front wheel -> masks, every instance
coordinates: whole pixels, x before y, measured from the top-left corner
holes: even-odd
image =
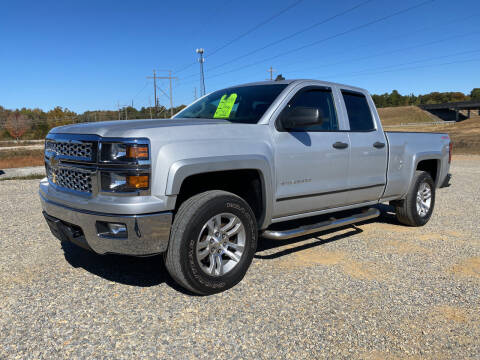
[[[405,199],[396,203],[396,215],[399,222],[411,226],[423,226],[428,222],[433,212],[435,201],[435,184],[430,174],[424,171],[416,171],[414,177],[412,185]]]
[[[207,295],[223,291],[232,287],[242,280],[253,258],[257,244],[257,227],[255,217],[249,205],[241,198],[231,193],[216,190],[202,193],[194,196],[187,200],[180,206],[173,223],[165,262],[167,269],[174,280],[183,287],[198,294]]]

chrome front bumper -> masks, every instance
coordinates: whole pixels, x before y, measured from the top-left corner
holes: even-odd
[[[136,215],[125,215],[109,214],[71,208],[51,201],[44,197],[40,191],[40,198],[45,216],[53,234],[62,240],[69,240],[81,246],[89,248],[99,254],[113,253],[126,255],[141,256],[152,255],[165,252],[167,248],[172,220],[172,212],[153,213]],[[127,237],[123,238],[106,237],[104,234],[100,235],[97,230],[97,222],[108,222],[125,224],[127,228]]]

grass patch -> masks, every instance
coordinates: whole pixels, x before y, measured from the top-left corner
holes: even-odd
[[[380,108],[378,111],[381,121],[386,131],[423,132],[437,132],[448,133],[452,141],[454,154],[480,154],[480,116],[472,114],[471,118],[457,123],[451,123],[435,125],[425,123],[443,120],[415,106],[405,106],[401,107]],[[417,126],[400,127],[394,125],[406,124],[410,124],[415,122]]]
[[[44,152],[43,149],[30,149],[25,149],[4,150],[0,150],[0,159],[12,158],[26,156],[43,156]]]
[[[16,168],[34,166],[40,166],[44,165],[44,154],[43,150],[39,149],[35,150],[21,149],[14,149],[16,150],[0,151],[0,169],[11,168]]]
[[[32,175],[13,177],[4,178],[0,178],[0,181],[13,180],[26,180],[41,179],[45,177],[45,175],[43,174],[32,174]]]
[[[441,121],[442,120],[415,106],[402,106],[400,107],[395,107],[379,108],[378,111],[383,126],[396,125],[411,123],[421,123],[437,121]]]

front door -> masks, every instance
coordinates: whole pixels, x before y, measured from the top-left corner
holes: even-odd
[[[277,218],[316,211],[345,205],[345,190],[348,186],[348,175],[350,148],[348,132],[342,132],[340,129],[334,97],[331,89],[327,87],[310,86],[300,90],[288,103],[282,114],[296,107],[307,107],[319,109],[322,120],[321,124],[288,130],[284,130],[276,124],[277,130],[275,137],[276,200],[275,200],[273,218]]]

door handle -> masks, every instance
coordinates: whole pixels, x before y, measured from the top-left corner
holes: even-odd
[[[385,147],[385,143],[379,142],[378,141],[376,142],[372,145],[376,148],[380,149],[384,147]]]
[[[344,149],[348,147],[348,143],[341,142],[337,141],[336,143],[332,144],[333,147],[337,149]]]

